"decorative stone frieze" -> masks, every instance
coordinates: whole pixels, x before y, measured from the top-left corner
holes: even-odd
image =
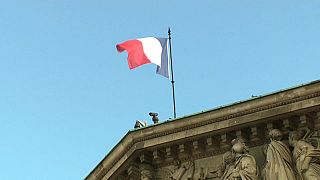
[[[184,143],[186,144],[179,144],[178,147],[178,156],[180,159],[184,159],[190,157],[190,146],[189,148],[188,143]]]
[[[262,137],[261,132],[262,132],[261,129],[258,128],[260,127],[254,126],[252,128],[251,126],[250,142],[254,142],[252,143],[259,142],[261,139],[261,135]]]
[[[174,160],[176,155],[176,153],[175,155],[176,151],[175,148],[177,147],[166,147],[165,150],[165,160],[166,162],[170,162]]]
[[[220,147],[223,149],[227,149],[231,147],[231,146],[230,142],[232,138],[234,138],[234,136],[233,136],[229,133],[225,133],[221,135]]]
[[[276,161],[275,157],[285,158],[288,163],[292,157],[291,169],[305,178],[318,177],[318,171],[310,168],[317,165],[318,151],[320,147],[320,105],[320,82],[315,82],[310,84],[261,97],[193,115],[184,117],[180,119],[157,124],[130,132],[126,136],[117,146],[94,170],[86,179],[133,179],[155,179],[162,180],[179,179],[183,180],[194,179],[222,179],[226,176],[241,179],[241,167],[236,163],[250,163],[253,169],[255,163],[257,169],[250,171],[254,172],[251,179],[257,179],[257,172],[259,172],[259,178],[267,178],[274,174],[273,164],[282,163]],[[307,160],[306,164],[310,167],[304,167],[296,160],[302,161],[296,148],[300,148]],[[277,133],[269,134],[278,128],[283,137],[278,138]],[[289,136],[290,132],[301,131],[301,134]],[[235,138],[242,141],[236,143],[230,143]],[[273,151],[272,147],[283,149],[279,151]],[[292,177],[287,173],[283,173],[283,177]],[[281,153],[284,148],[287,153]],[[287,148],[290,141],[291,148]]]
[[[195,140],[192,142],[192,154],[193,156],[201,154],[204,149],[203,147],[204,147],[203,141]]]
[[[157,165],[157,164],[161,164],[163,162],[164,158],[163,152],[162,152],[158,150],[154,150],[153,153],[153,163]]]
[[[212,137],[207,137],[206,140],[206,151],[209,151],[207,152],[211,151],[216,150],[218,146],[217,140],[216,140]]]

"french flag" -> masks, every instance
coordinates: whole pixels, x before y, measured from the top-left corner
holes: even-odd
[[[129,40],[122,43],[116,45],[117,51],[120,52],[127,51],[128,55],[128,64],[130,69],[133,69],[144,64],[152,63],[157,65],[157,71],[156,69],[157,74],[159,74],[165,77],[170,78],[169,74],[168,55],[168,38],[164,38],[146,37],[147,38],[142,38],[133,40]]]

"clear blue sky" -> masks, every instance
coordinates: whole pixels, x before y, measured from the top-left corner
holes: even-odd
[[[133,126],[136,120],[146,120],[151,123],[148,113],[152,111],[159,113],[160,122],[172,118],[172,103],[170,80],[155,74],[155,65],[149,64],[130,71],[126,61],[126,53],[118,54],[115,45],[126,40],[150,36],[166,37],[168,25],[172,28],[173,57],[176,83],[177,112],[179,117],[249,98],[253,95],[260,95],[320,79],[320,1],[270,0],[266,1],[238,0],[215,0],[187,1],[157,0],[117,1],[94,0],[0,0],[0,170],[0,179],[21,180],[64,180],[83,179]]]

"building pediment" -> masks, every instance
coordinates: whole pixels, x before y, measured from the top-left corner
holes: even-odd
[[[193,167],[195,172],[197,166],[203,162],[203,167],[210,168],[214,168],[220,163],[216,162],[209,165],[210,158],[222,159],[219,157],[231,148],[231,140],[235,138],[245,139],[249,147],[256,149],[268,141],[266,137],[268,130],[275,128],[281,129],[287,135],[289,131],[301,128],[308,128],[315,131],[320,129],[320,80],[307,84],[240,102],[171,120],[166,121],[130,131],[125,136],[96,167],[86,178],[87,180],[96,179],[130,179],[129,176],[138,178],[141,174],[141,169],[145,169],[152,168],[158,176],[169,176],[164,174],[172,174],[171,167],[177,160],[185,166]],[[263,158],[261,153],[257,149],[256,156],[261,159]],[[262,167],[262,161],[257,163]],[[190,165],[191,160],[194,165]]]

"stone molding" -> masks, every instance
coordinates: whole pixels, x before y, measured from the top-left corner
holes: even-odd
[[[184,136],[184,138],[199,135],[198,133],[202,134],[221,129],[231,128],[256,121],[256,119],[250,119],[250,116],[258,113],[263,114],[263,112],[268,111],[266,118],[307,108],[315,107],[319,110],[320,100],[320,82],[315,82],[310,84],[261,97],[220,108],[170,121],[152,126],[129,132],[120,142],[98,165],[88,176],[86,179],[107,179],[112,176],[113,173],[139,149],[155,146],[151,142],[147,142],[159,138],[163,138],[170,135],[182,133],[186,131],[191,131],[194,129],[202,129],[202,131],[196,131],[188,136]],[[179,136],[174,136],[178,139],[167,139],[164,143],[172,142],[178,140]],[[205,156],[210,156],[214,152],[210,152],[205,155],[199,155],[199,158]],[[219,126],[219,122],[225,122],[226,127]],[[275,110],[274,114],[270,113],[270,110]],[[254,143],[261,144],[259,141]],[[260,120],[262,116],[257,119]]]

